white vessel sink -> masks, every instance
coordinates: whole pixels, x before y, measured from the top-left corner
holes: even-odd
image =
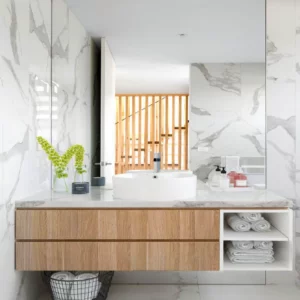
[[[122,200],[154,201],[164,201],[185,200],[194,198],[196,196],[197,182],[197,177],[190,171],[171,171],[155,173],[151,171],[138,171],[130,172],[113,176],[113,192],[114,198]]]

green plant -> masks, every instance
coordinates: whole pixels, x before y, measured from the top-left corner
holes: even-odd
[[[78,144],[71,146],[64,154],[60,156],[54,148],[47,140],[40,136],[38,136],[37,139],[38,142],[46,153],[49,159],[52,163],[55,169],[55,174],[56,178],[63,178],[67,191],[68,189],[65,179],[69,176],[67,175],[66,168],[73,156],[75,156],[75,167],[76,173],[81,175],[87,171],[83,169],[84,151],[84,147]]]

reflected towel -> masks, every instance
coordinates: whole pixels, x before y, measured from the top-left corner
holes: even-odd
[[[273,248],[273,242],[271,241],[255,241],[254,244],[254,248],[257,249],[268,250],[272,250]]]
[[[261,213],[238,213],[238,216],[245,221],[250,222],[254,222],[259,220],[263,218],[262,217]]]
[[[251,223],[251,226],[252,230],[256,231],[257,232],[264,232],[271,231],[271,226],[269,222],[263,218],[259,220]]]
[[[98,273],[84,273],[80,274],[75,277],[75,281],[73,285],[71,290],[70,297],[73,300],[92,300],[96,298],[101,288],[101,282],[99,282]],[[89,279],[91,280],[86,280]]]
[[[251,241],[233,241],[228,243],[228,247],[232,246],[233,248],[241,250],[248,250],[253,249],[254,245],[255,244]]]
[[[251,228],[251,224],[245,221],[240,218],[235,214],[228,214],[226,218],[227,223],[234,231],[241,232],[245,232],[250,230]]]
[[[51,275],[50,284],[53,294],[54,298],[56,299],[67,300],[69,299],[70,291],[72,287],[72,280],[74,280],[75,276],[70,272],[57,272]]]
[[[274,256],[268,256],[262,255],[258,256],[246,255],[247,256],[241,255],[234,255],[228,251],[226,253],[229,259],[232,263],[241,263],[248,264],[246,263],[256,264],[273,263],[275,260]]]

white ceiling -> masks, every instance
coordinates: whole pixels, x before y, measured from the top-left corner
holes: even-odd
[[[110,47],[116,62],[117,70],[117,93],[173,93],[188,92],[189,64],[195,62],[263,62],[265,58],[265,0],[83,0],[67,0],[72,10],[93,38],[105,37]],[[178,33],[185,33],[189,35],[184,38],[179,38]]]

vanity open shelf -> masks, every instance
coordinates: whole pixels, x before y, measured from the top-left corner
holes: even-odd
[[[237,209],[233,210],[220,210],[220,270],[227,271],[257,271],[261,270],[268,271],[288,271],[293,270],[294,252],[293,217],[293,213],[290,209],[267,210],[261,209],[263,210],[254,209],[256,210],[240,210]],[[273,241],[274,253],[275,262],[271,263],[264,263],[260,264],[256,263],[232,263],[226,255],[225,243],[231,241]],[[226,214],[240,213],[261,213],[264,218],[270,222],[272,230],[264,232],[256,232],[252,230],[245,232],[237,232],[230,228],[226,221]]]
[[[224,224],[224,231],[223,240],[226,241],[240,241],[244,240],[259,241],[287,241],[290,239],[286,236],[276,228],[273,225],[270,232],[257,232],[253,231],[245,232],[236,232],[231,229],[227,224]]]

